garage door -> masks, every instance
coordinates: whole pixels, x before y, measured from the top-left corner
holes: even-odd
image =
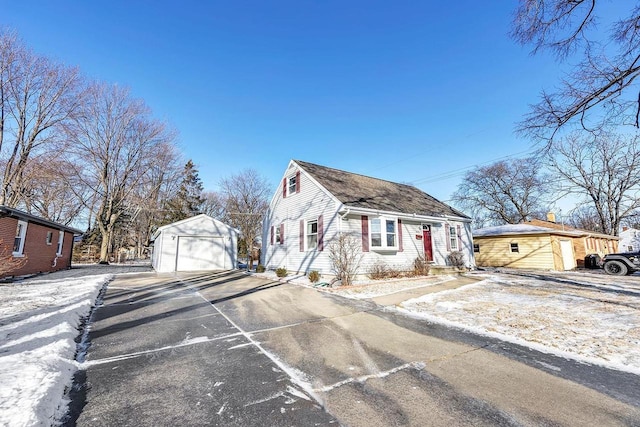
[[[224,261],[225,257],[225,243],[223,238],[203,237],[179,236],[177,257],[176,262],[176,271],[183,271],[212,270],[225,269]]]

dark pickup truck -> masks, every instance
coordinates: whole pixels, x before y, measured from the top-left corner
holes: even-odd
[[[625,275],[632,274],[637,271],[640,271],[640,252],[629,252],[627,253],[617,253],[605,255],[601,262],[606,273],[612,275]]]

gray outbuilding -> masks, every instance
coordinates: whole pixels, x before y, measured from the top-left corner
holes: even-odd
[[[196,216],[160,227],[152,236],[153,245],[152,266],[158,272],[191,271],[208,270],[224,270],[235,269],[237,265],[237,242],[239,231],[228,225],[205,214],[201,214]]]

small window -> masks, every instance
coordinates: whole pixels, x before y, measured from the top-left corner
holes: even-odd
[[[306,232],[307,249],[316,249],[318,240],[318,220],[311,220],[307,222],[307,234]]]
[[[47,245],[51,245],[52,244],[52,240],[53,232],[48,230],[46,238],[46,243]]]
[[[376,247],[381,247],[382,245],[382,241],[381,224],[380,219],[371,219],[371,246]]]
[[[633,250],[633,246],[629,245],[627,248],[629,249],[626,249],[630,252],[634,251]]]
[[[454,251],[458,250],[458,244],[457,231],[456,227],[450,225],[449,229],[450,243],[450,247],[452,251]]]
[[[23,253],[26,233],[27,227],[27,222],[23,221],[18,221],[15,238],[14,237],[13,254],[15,256],[21,256]]]
[[[58,255],[62,255],[63,246],[64,236],[64,231],[59,231],[59,236],[57,246],[57,250],[56,254]]]
[[[510,245],[510,249],[512,253],[518,253],[519,251],[518,243],[511,243]]]
[[[276,244],[280,244],[281,242],[281,229],[279,226],[275,228],[275,240]]]
[[[478,244],[473,244],[473,252],[475,253],[479,253],[480,251],[480,245]]]
[[[386,236],[387,246],[390,247],[395,247],[396,245],[396,224],[394,220],[386,220]]]
[[[297,174],[288,179],[288,195],[295,194],[297,190]]]

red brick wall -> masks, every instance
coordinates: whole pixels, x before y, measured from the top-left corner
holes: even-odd
[[[53,266],[56,255],[59,230],[38,224],[29,222],[27,226],[24,248],[23,253],[27,258],[26,264],[21,268],[8,274],[8,276],[15,276],[66,269],[70,267],[73,238],[73,234],[68,232],[64,232],[64,239],[61,257],[57,257],[54,268]],[[18,220],[14,218],[6,218],[0,218],[0,238],[5,246],[11,250],[13,245]],[[49,231],[53,232],[51,244],[47,245],[46,238]]]

